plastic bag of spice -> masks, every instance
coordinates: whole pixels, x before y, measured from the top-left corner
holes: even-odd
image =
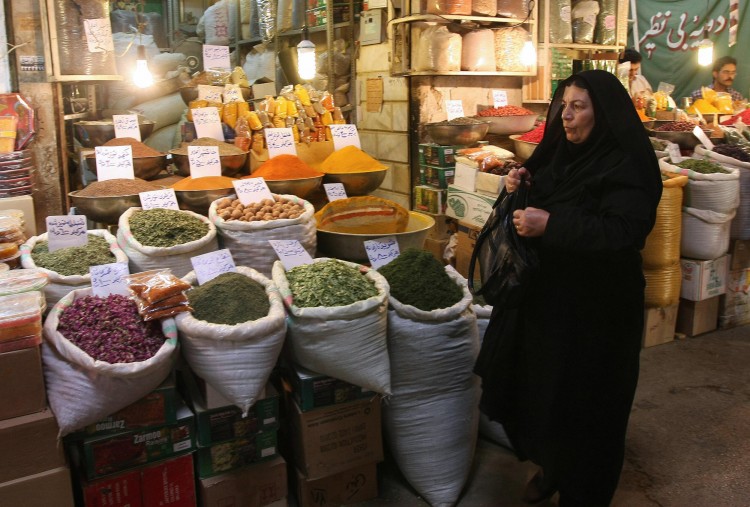
[[[390,366],[386,342],[388,282],[376,271],[354,263],[337,261],[356,269],[375,284],[376,295],[344,306],[330,306],[302,307],[295,305],[286,270],[280,261],[275,261],[273,268],[273,280],[279,289],[288,313],[288,327],[287,340],[290,359],[303,367],[385,395],[391,395]],[[313,263],[322,263],[331,259],[317,257]]]
[[[445,270],[451,282],[459,286],[462,295],[459,301],[449,307],[426,311],[404,304],[391,295],[389,301],[387,341],[391,365],[392,396],[383,409],[384,436],[399,467],[410,484],[432,505],[455,505],[470,472],[477,435],[479,417],[480,379],[472,372],[479,349],[476,314],[471,310],[472,298],[465,279],[448,265]]]
[[[278,260],[278,256],[270,245],[269,240],[297,240],[306,251],[313,257],[317,246],[317,232],[313,204],[294,195],[273,194],[276,200],[295,203],[303,207],[304,211],[301,215],[295,218],[277,218],[259,221],[247,221],[231,219],[227,220],[221,217],[217,212],[217,207],[222,199],[213,201],[209,209],[209,219],[215,225],[224,248],[228,248],[232,253],[235,265],[251,267],[266,276],[271,277],[273,264]]]
[[[44,287],[44,291],[47,307],[50,308],[71,291],[91,286],[91,278],[87,265],[91,257],[90,253],[85,256],[75,254],[75,251],[63,249],[57,251],[60,265],[60,271],[69,269],[78,270],[86,274],[66,275],[54,270],[44,268],[37,265],[31,253],[40,241],[47,241],[47,232],[28,239],[25,244],[20,247],[22,267],[28,269],[37,269],[46,274],[48,278],[48,284]],[[115,236],[104,229],[95,229],[87,231],[87,235],[103,238],[109,246],[109,251],[113,256],[109,259],[102,258],[102,264],[111,263],[128,263],[128,258],[125,252],[121,249]]]
[[[141,207],[132,207],[122,214],[119,220],[117,236],[118,242],[128,258],[130,271],[134,273],[164,268],[169,268],[175,276],[181,277],[192,270],[191,257],[218,250],[218,242],[215,225],[206,217],[189,211],[180,212],[196,218],[207,225],[207,232],[202,238],[185,243],[170,247],[143,246],[132,234],[130,224],[130,218],[136,213],[141,211]],[[170,223],[154,223],[154,227],[170,228]]]
[[[256,270],[238,265],[237,272],[261,284],[264,288],[270,304],[270,308],[267,315],[258,319],[234,325],[217,324],[198,319],[192,314],[183,314],[176,317],[183,355],[193,371],[234,404],[242,410],[244,416],[261,395],[280,354],[286,334],[286,314],[281,296],[275,284]],[[197,285],[197,277],[193,271],[182,279],[192,285]]]
[[[42,355],[48,399],[60,429],[60,437],[96,422],[144,397],[165,380],[172,370],[177,351],[177,332],[174,319],[165,319],[160,322],[161,330],[165,338],[163,345],[148,359],[135,362],[111,363],[95,359],[73,343],[58,331],[61,315],[77,299],[92,295],[91,288],[73,290],[65,296],[53,307],[44,323],[44,340],[42,348]]]

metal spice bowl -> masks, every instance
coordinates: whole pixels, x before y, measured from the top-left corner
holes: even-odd
[[[291,194],[304,199],[307,196],[319,188],[323,180],[323,176],[315,176],[315,177],[295,179],[279,180],[266,180],[266,184],[271,192],[277,194]]]
[[[138,194],[119,196],[79,196],[77,191],[73,191],[68,194],[71,200],[72,205],[76,207],[78,211],[94,222],[104,224],[117,224],[122,213],[131,207],[137,207],[141,206],[140,199]]]
[[[80,121],[73,124],[75,138],[80,142],[83,147],[92,148],[103,145],[107,142],[115,138],[115,132],[113,120],[102,120]],[[139,120],[139,131],[142,139],[148,138],[154,130],[155,122],[150,120]]]
[[[323,183],[340,183],[344,186],[347,196],[359,196],[366,195],[375,190],[381,185],[385,178],[388,168],[382,170],[362,172],[338,173],[326,173],[323,177]]]
[[[431,123],[425,124],[425,128],[428,135],[434,142],[440,145],[455,145],[470,146],[481,140],[487,135],[490,125],[490,121],[482,121],[482,122],[467,124]]]
[[[229,188],[202,190],[175,190],[175,193],[179,208],[182,210],[188,210],[206,216],[208,215],[208,211],[212,202],[218,199],[231,195],[235,193],[235,189],[231,187]]]
[[[157,156],[133,158],[132,161],[135,177],[140,179],[149,180],[156,177],[160,173],[167,168],[167,154]],[[97,175],[96,155],[87,155],[86,160],[90,170]]]
[[[247,161],[249,152],[232,155],[220,155],[221,171],[223,176],[234,177],[241,173],[245,173],[244,169]],[[184,154],[175,153],[175,150],[170,150],[171,157],[175,167],[176,173],[181,176],[190,176],[190,168],[188,155]]]

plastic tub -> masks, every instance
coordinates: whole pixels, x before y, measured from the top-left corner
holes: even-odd
[[[29,176],[17,178],[7,179],[0,179],[0,190],[14,190],[20,188],[29,187],[32,185],[31,178],[30,174]]]
[[[32,193],[32,184],[27,186],[18,187],[10,189],[0,189],[0,198],[12,197],[16,196],[29,195]]]
[[[4,153],[0,154],[0,163],[11,161],[16,161],[28,158],[30,158],[31,154],[31,150],[25,150],[15,151],[8,153]]]
[[[42,330],[42,308],[41,303],[43,297],[40,291],[23,292],[0,297],[0,343],[25,339],[30,337],[41,336]]]
[[[31,176],[31,168],[20,168],[22,169],[6,170],[0,170],[0,184],[5,181],[20,178],[26,178]]]
[[[27,158],[18,159],[14,160],[2,161],[0,163],[0,171],[12,170],[16,169],[25,168],[31,168],[33,164],[31,158],[27,156]]]
[[[48,281],[47,274],[37,269],[23,269],[19,270],[13,270],[0,273],[0,296],[4,296],[32,291],[42,291]]]

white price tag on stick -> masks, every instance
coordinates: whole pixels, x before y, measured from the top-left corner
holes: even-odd
[[[679,146],[674,143],[670,143],[667,147],[667,151],[670,157],[670,159],[674,164],[678,163],[682,161],[682,157]]]
[[[179,210],[179,207],[174,189],[164,189],[162,190],[158,190],[139,193],[141,207],[145,210],[157,208]]]
[[[508,105],[507,90],[492,90],[493,104],[495,108],[503,107]]]
[[[229,46],[211,45],[203,45],[202,51],[203,55],[203,65],[204,69],[209,69],[213,68],[231,70]]]
[[[446,106],[447,118],[449,121],[464,116],[463,106],[461,100],[446,100]]]
[[[693,134],[697,137],[707,150],[712,151],[714,147],[713,143],[711,142],[709,138],[705,133],[699,126],[695,126],[693,130]]]
[[[328,126],[330,128],[334,145],[334,150],[337,151],[347,146],[354,146],[361,149],[360,141],[356,125],[350,124],[332,124]]]
[[[231,252],[227,249],[223,249],[196,256],[191,258],[191,263],[194,269],[199,285],[201,285],[224,273],[237,271]]]
[[[221,141],[225,141],[217,107],[206,107],[204,108],[196,108],[191,110],[197,137],[209,137]]]
[[[269,159],[282,154],[297,155],[293,134],[291,128],[265,128],[264,131],[268,152]]]
[[[377,269],[387,264],[400,255],[399,244],[394,236],[387,236],[379,239],[364,241],[364,246],[372,268]]]
[[[188,146],[188,158],[190,169],[190,174],[192,178],[196,178],[212,176],[221,176],[221,166],[218,146]]]
[[[237,197],[242,205],[246,206],[253,203],[259,203],[266,199],[274,200],[274,197],[263,177],[252,177],[232,181],[237,194]]]
[[[137,115],[133,114],[129,114],[127,115],[113,115],[113,121],[116,138],[133,138],[140,142],[141,138]]]
[[[346,191],[342,183],[327,183],[323,184],[325,191],[329,201],[332,201],[340,199],[346,199],[347,197]]]
[[[129,297],[128,284],[122,277],[129,275],[128,263],[110,263],[90,267],[92,292],[94,296],[106,297],[112,294],[117,294]]]
[[[224,88],[220,86],[202,85],[197,85],[198,93],[198,100],[206,100],[206,101],[222,103],[223,94]]]
[[[48,246],[49,252],[53,252],[61,248],[86,246],[88,241],[86,217],[82,215],[63,215],[61,216],[50,216],[46,217],[46,222]]]
[[[132,155],[132,147],[128,145],[126,146],[99,146],[95,147],[97,181],[103,181],[113,179],[135,179]]]
[[[269,240],[269,242],[281,261],[286,271],[298,266],[312,263],[313,259],[310,255],[304,248],[298,240]]]

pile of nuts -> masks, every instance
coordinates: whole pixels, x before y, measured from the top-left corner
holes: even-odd
[[[267,221],[279,219],[295,219],[302,215],[305,211],[302,205],[274,196],[275,200],[267,199],[257,203],[252,203],[246,206],[241,203],[237,198],[232,199],[228,198],[223,199],[217,203],[216,211],[218,216],[225,220],[236,220],[248,222],[259,221]]]

